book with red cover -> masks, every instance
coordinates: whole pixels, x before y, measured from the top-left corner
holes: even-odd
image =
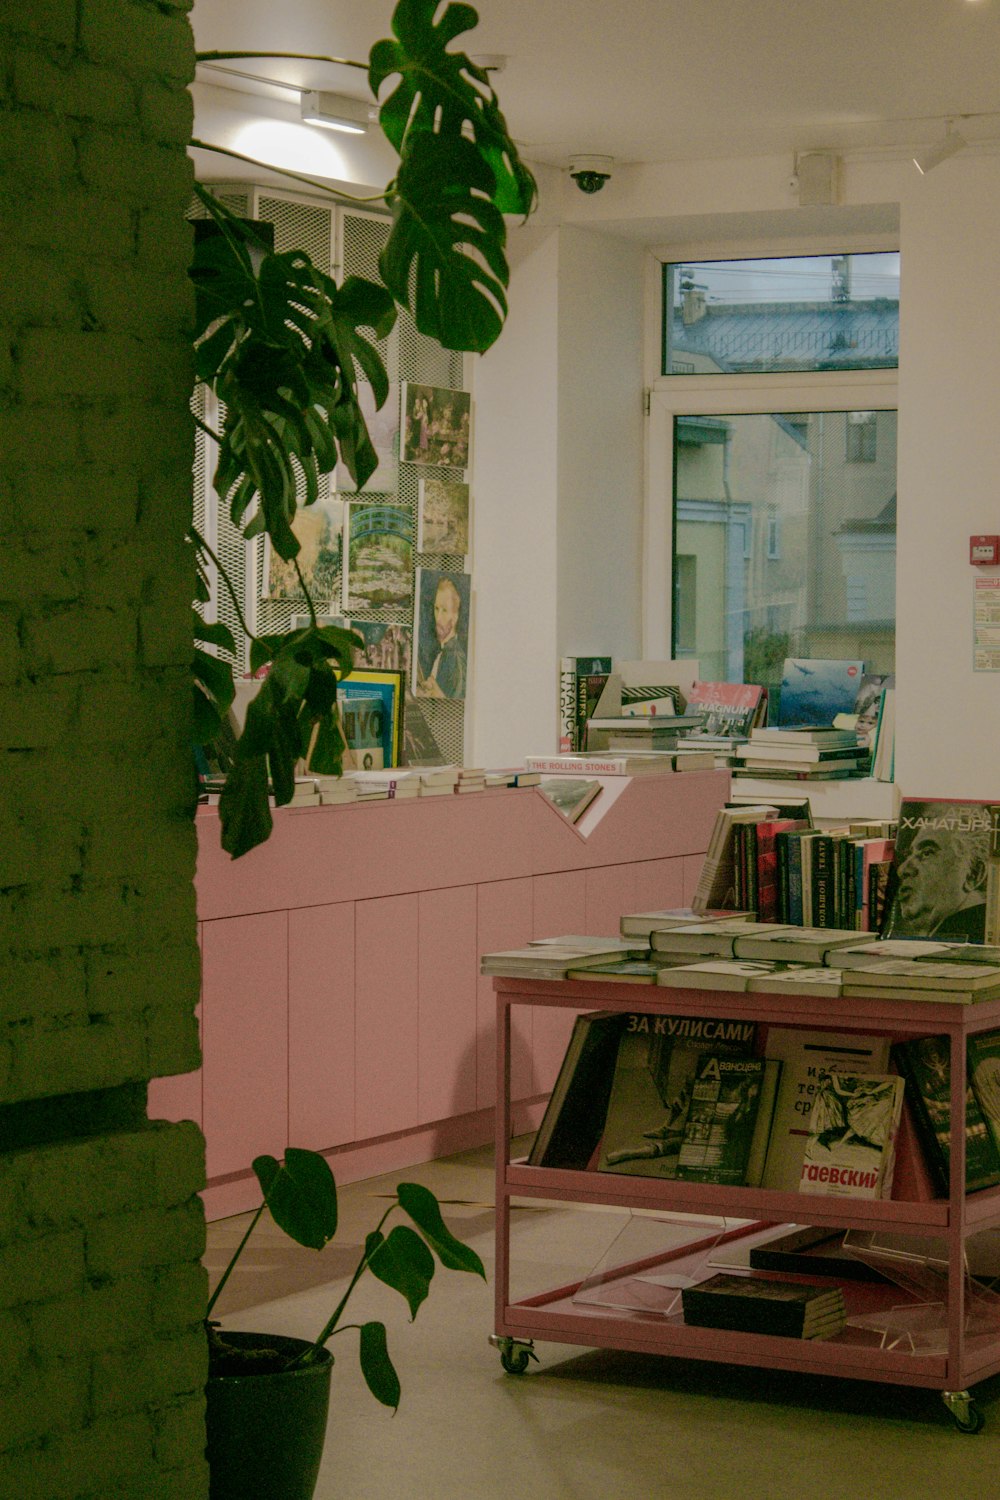
[[[776,839],[779,833],[805,827],[805,823],[792,820],[774,820],[757,823],[756,828],[756,912],[758,921],[779,921],[779,895],[778,862]]]

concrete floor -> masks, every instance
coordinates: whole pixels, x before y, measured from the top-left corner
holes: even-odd
[[[323,1253],[293,1246],[264,1216],[216,1311],[226,1326],[313,1337],[322,1326],[398,1179],[421,1181],[438,1193],[449,1226],[478,1250],[491,1281],[440,1269],[412,1327],[400,1297],[367,1277],[355,1294],[352,1321],[378,1316],[387,1324],[390,1353],[402,1382],[402,1402],[395,1417],[371,1397],[361,1378],[351,1330],[332,1340],[336,1363],[327,1443],[315,1500],[558,1500],[937,1500],[991,1500],[1000,1495],[1000,1376],[982,1384],[976,1393],[987,1423],[976,1437],[959,1434],[935,1392],[538,1343],[539,1360],[524,1377],[506,1375],[486,1338],[492,1330],[493,1195],[492,1150],[485,1148],[342,1188],[339,1234]],[[514,1212],[515,1295],[559,1284],[596,1262],[625,1221],[619,1214],[532,1205]],[[209,1225],[208,1265],[214,1281],[249,1221],[243,1216]]]

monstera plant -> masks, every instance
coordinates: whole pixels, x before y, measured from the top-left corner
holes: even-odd
[[[400,0],[392,18],[393,37],[372,47],[366,71],[382,129],[398,156],[398,170],[383,192],[392,227],[379,262],[379,282],[348,275],[340,285],[299,250],[274,253],[203,184],[195,191],[219,232],[198,242],[191,271],[196,289],[196,370],[198,380],[215,393],[223,410],[213,487],[246,538],[265,532],[277,556],[296,567],[309,615],[305,629],[250,638],[250,668],[268,671],[249,709],[220,801],[223,847],[235,857],[267,839],[270,830],[269,791],[279,805],[290,801],[300,758],[316,773],[340,775],[345,746],[337,711],[337,678],[350,672],[357,635],[320,623],[296,559],[300,547],[292,526],[298,504],[317,500],[320,478],[342,461],[358,488],[373,474],[377,461],[359,403],[359,380],[369,382],[378,407],[388,398],[389,380],[375,343],[391,331],[399,305],[409,309],[418,330],[452,351],[484,352],[497,340],[506,316],[505,214],[529,215],[535,203],[535,180],[518,156],[487,73],[450,44],[479,21],[471,5],[433,0]],[[234,697],[230,666],[204,646],[236,649],[225,625],[205,623],[195,610],[195,737],[202,744],[213,738]],[[208,598],[206,567],[215,565],[245,627],[231,580],[204,538],[191,531],[199,562],[199,599]],[[199,54],[199,62],[262,54],[212,52]],[[326,61],[364,68],[339,57]]]

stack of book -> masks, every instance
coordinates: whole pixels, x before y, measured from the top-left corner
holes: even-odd
[[[454,790],[458,793],[481,791],[485,789],[485,768],[474,768],[462,766],[458,768],[458,775]]]
[[[846,1326],[847,1316],[843,1288],[827,1283],[790,1282],[772,1277],[719,1273],[681,1291],[684,1324],[793,1338],[822,1339],[835,1337]]]
[[[421,787],[419,772],[398,768],[381,770],[360,770],[345,772],[344,779],[349,779],[354,783],[359,800],[371,800],[381,796],[390,800],[397,799],[414,798],[420,795]]]
[[[352,803],[358,800],[358,785],[350,776],[321,776],[316,778],[319,791],[319,797],[321,805],[338,805]]]
[[[748,743],[736,749],[737,765],[732,773],[737,776],[753,776],[768,780],[779,779],[802,781],[839,779],[866,774],[868,767],[868,754],[859,745],[857,733],[852,729],[838,729],[825,725],[752,729]]]
[[[554,755],[528,755],[525,760],[526,769],[548,776],[561,774],[580,776],[632,776],[650,774],[673,773],[675,760],[669,752],[626,753],[609,753],[603,754]]]
[[[612,717],[592,717],[587,724],[586,745],[588,752],[599,752],[603,750],[672,750],[682,744],[687,734],[701,726],[704,716],[700,714],[664,714],[655,716],[626,714]]]
[[[613,961],[645,957],[649,952],[645,946],[632,944],[620,938],[595,938],[583,935],[570,935],[539,940],[521,948],[482,954],[480,970],[483,975],[560,979],[565,977],[570,969],[583,971]]]

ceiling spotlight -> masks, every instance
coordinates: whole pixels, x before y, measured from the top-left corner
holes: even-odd
[[[370,108],[364,102],[331,92],[303,92],[301,99],[301,117],[303,121],[321,127],[351,134],[364,134],[367,130],[370,118]]]
[[[943,138],[935,145],[913,157],[914,164],[919,172],[924,175],[967,146],[967,140],[949,121]]]

